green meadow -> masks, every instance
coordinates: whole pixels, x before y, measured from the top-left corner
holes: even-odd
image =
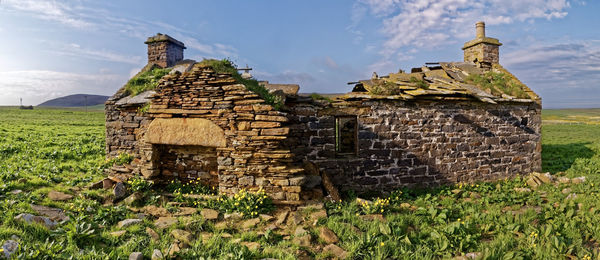
[[[127,184],[130,191],[136,191],[144,198],[128,205],[124,202],[112,203],[112,190],[89,188],[90,184],[103,179],[104,169],[128,160],[127,156],[107,162],[104,153],[104,113],[96,109],[45,109],[21,110],[14,108],[0,108],[0,242],[0,246],[9,240],[17,242],[19,247],[10,257],[16,259],[128,259],[132,252],[140,252],[149,260],[156,249],[166,258],[195,259],[325,259],[337,257],[358,259],[599,259],[600,252],[600,109],[543,110],[542,144],[543,171],[552,173],[554,181],[532,188],[527,183],[527,176],[488,183],[460,184],[424,190],[399,190],[387,196],[359,199],[350,192],[342,202],[307,207],[288,215],[282,223],[275,223],[283,211],[274,207],[262,194],[244,192],[233,198],[216,196],[211,188],[175,183],[162,187],[152,187],[152,183],[137,179]],[[37,205],[60,209],[66,218],[50,228],[34,221],[30,223],[16,216],[25,213],[41,216]],[[201,213],[203,209],[213,209],[220,213],[219,220],[207,220]],[[149,209],[160,211],[174,221],[165,226]],[[51,200],[48,195],[51,191],[73,196],[63,200]],[[324,230],[332,230],[337,241],[322,234]],[[122,223],[125,219],[139,219],[129,226]],[[330,243],[337,245],[341,251],[331,251]],[[0,259],[7,251],[0,249]]]

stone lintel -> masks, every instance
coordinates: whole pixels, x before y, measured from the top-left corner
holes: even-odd
[[[194,145],[210,147],[226,147],[226,138],[222,129],[210,120],[198,118],[157,118],[152,121],[149,126],[145,136],[145,141],[152,144],[185,145]]]

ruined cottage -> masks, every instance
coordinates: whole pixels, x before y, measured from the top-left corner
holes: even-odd
[[[294,203],[327,195],[335,186],[339,189],[365,191],[370,190],[387,191],[406,186],[430,186],[450,183],[498,179],[541,170],[541,98],[499,64],[499,40],[485,36],[485,25],[481,22],[476,25],[476,38],[464,44],[464,60],[460,62],[439,62],[383,76],[374,75],[369,79],[352,82],[348,94],[323,96],[298,94],[298,85],[262,83],[259,88],[248,86],[248,74],[224,73],[210,63],[183,59],[184,44],[162,33],[148,39],[148,64],[133,80],[143,75],[151,75],[153,90],[123,87],[106,102],[106,152],[110,159],[126,152],[135,158],[129,165],[112,167],[111,173],[139,174],[153,180],[198,179],[226,194],[232,194],[243,188],[252,190],[261,187],[278,203]]]

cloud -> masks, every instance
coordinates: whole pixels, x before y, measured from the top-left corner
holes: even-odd
[[[323,67],[329,70],[335,70],[339,68],[340,67],[331,57],[327,56],[319,58],[317,58],[313,59],[311,62],[316,65],[322,67]]]
[[[182,36],[182,40],[186,46],[186,47],[194,49],[202,53],[203,54],[211,56],[210,58],[237,57],[237,50],[232,46],[219,43],[210,44],[202,43],[195,38]]]
[[[197,50],[204,54],[222,57],[232,57],[237,56],[237,50],[232,46],[220,43],[203,43],[197,40],[194,36],[197,32],[189,31],[165,22],[140,19],[132,16],[126,17],[115,16],[115,13],[99,7],[92,8],[76,4],[79,2],[73,1],[29,0],[0,0],[0,8],[5,7],[6,10],[29,14],[36,18],[45,20],[58,22],[68,26],[87,31],[91,30],[102,31],[106,31],[112,33],[116,32],[129,37],[133,37],[145,40],[149,36],[154,35],[157,31],[167,32],[172,36],[183,41],[187,47]],[[87,50],[83,49],[75,50],[81,52],[73,55],[85,55],[91,58],[122,62],[126,61],[128,57],[117,55],[108,51],[101,51]]]
[[[594,106],[600,107],[600,62],[600,41],[588,41],[574,42],[545,45],[541,43],[533,43],[530,47],[507,53],[502,57],[502,63],[524,82],[541,95],[545,106],[552,107]]]
[[[372,14],[382,17],[382,33],[387,38],[383,45],[382,54],[388,54],[396,52],[399,48],[407,46],[432,46],[444,44],[446,40],[466,37],[473,32],[464,28],[472,28],[474,23],[480,19],[491,25],[512,23],[518,21],[522,22],[528,20],[542,18],[546,19],[561,18],[567,15],[566,9],[570,7],[568,0],[532,0],[528,1],[516,0],[362,0],[361,2],[370,8]]]
[[[81,74],[65,72],[42,70],[26,70],[24,71],[14,71],[0,72],[0,92],[3,93],[0,97],[0,104],[18,104],[19,98],[23,98],[24,104],[31,104],[35,105],[47,100],[65,95],[82,93],[89,94],[98,94],[109,95],[113,93],[125,82],[126,78],[121,75],[109,74]]]
[[[136,65],[140,65],[143,61],[143,57],[139,56],[119,54],[105,49],[97,50],[89,49],[81,47],[79,44],[72,43],[63,46],[59,48],[59,50],[50,51],[63,56],[70,56],[96,60],[116,62],[129,64]]]
[[[79,8],[67,5],[67,4],[56,1],[42,0],[5,0],[1,2],[2,6],[7,8],[10,10],[26,12],[40,19],[59,22],[68,26],[78,28],[87,28],[93,25],[83,19],[82,19],[78,13],[80,11]]]
[[[355,5],[359,7],[367,7],[372,15],[381,19],[381,24],[379,32],[385,37],[379,52],[382,57],[389,57],[393,55],[405,56],[405,48],[424,47],[435,47],[459,40],[464,40],[473,34],[473,30],[465,30],[465,28],[473,28],[476,21],[483,20],[488,24],[493,25],[532,21],[536,19],[551,19],[565,17],[570,4],[568,0],[532,0],[528,1],[516,0],[358,0]],[[385,61],[377,61],[381,64]]]

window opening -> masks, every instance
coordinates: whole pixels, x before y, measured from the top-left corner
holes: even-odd
[[[356,155],[358,146],[357,144],[358,134],[358,125],[356,116],[350,117],[335,117],[335,145],[337,154],[346,155]]]

